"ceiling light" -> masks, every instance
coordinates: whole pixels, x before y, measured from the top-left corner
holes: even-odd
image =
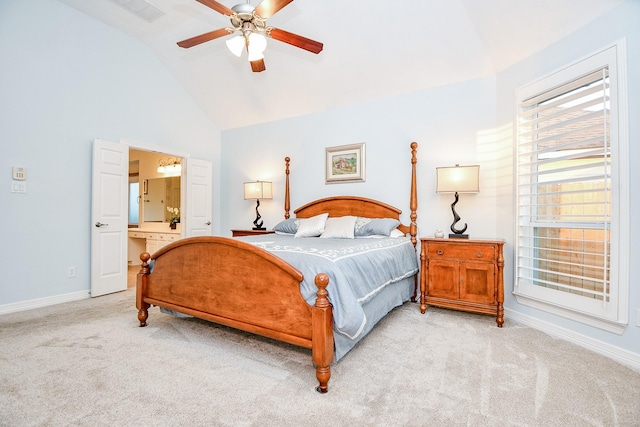
[[[257,60],[264,59],[264,56],[262,52],[259,52],[249,47],[248,54],[248,61],[252,62]]]
[[[240,57],[243,49],[245,45],[245,40],[243,36],[239,35],[238,35],[226,41],[227,46],[232,53],[238,57]]]
[[[266,42],[266,37],[261,34],[260,34],[253,32],[249,35],[249,40],[248,44],[250,48],[256,50],[256,51],[261,53],[262,52],[266,49],[267,41]]]
[[[165,175],[166,176],[181,176],[181,163],[180,159],[176,158],[169,158],[166,160],[159,160],[159,166],[156,171]]]
[[[249,37],[248,48],[248,58],[249,62],[264,59],[263,51],[266,49],[266,39],[263,35],[255,33],[250,33]]]

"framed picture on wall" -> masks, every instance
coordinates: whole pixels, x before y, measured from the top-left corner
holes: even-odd
[[[365,143],[330,147],[326,148],[326,183],[359,182],[365,181]]]

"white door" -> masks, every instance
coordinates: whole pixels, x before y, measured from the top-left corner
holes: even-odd
[[[93,147],[91,246],[91,296],[94,297],[127,289],[127,273],[128,183],[128,146],[100,139],[95,139]]]
[[[212,229],[212,163],[207,161],[189,158],[186,158],[187,197],[186,198],[186,225],[186,237],[211,235]]]

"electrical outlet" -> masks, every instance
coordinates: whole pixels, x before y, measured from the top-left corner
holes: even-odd
[[[76,267],[73,266],[68,268],[68,278],[75,278],[76,276]]]

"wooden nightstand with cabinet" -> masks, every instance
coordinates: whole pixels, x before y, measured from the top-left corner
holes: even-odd
[[[503,302],[504,298],[503,269],[504,265],[503,250],[504,241],[500,240],[421,238],[420,311],[425,314],[428,305],[477,313],[495,315],[497,326],[502,327],[504,320]]]

